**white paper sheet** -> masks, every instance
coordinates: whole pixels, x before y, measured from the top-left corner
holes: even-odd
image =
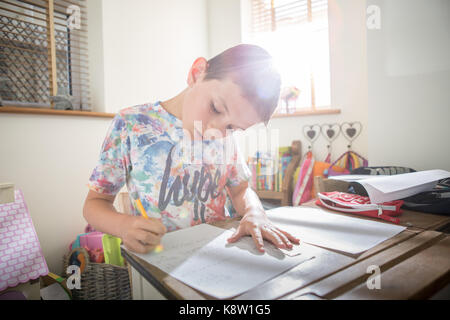
[[[330,176],[329,179],[346,181],[349,182],[362,180],[370,178],[379,178],[387,176],[385,175],[372,175],[374,176],[366,175],[353,175],[349,174],[351,175],[344,175]]]
[[[450,172],[443,170],[429,170],[425,171],[421,171],[415,172],[381,177],[383,178],[369,178],[358,181],[366,190],[372,203],[381,203],[404,198],[426,191],[430,190],[436,185],[438,180],[450,177]]]
[[[311,258],[311,255],[303,254],[291,256],[285,254],[269,243],[265,241],[265,253],[259,253],[250,237],[243,237],[236,243],[228,244],[227,239],[232,235],[233,231],[221,229],[207,224],[201,224],[196,226],[168,233],[162,239],[163,250],[158,253],[154,252],[147,254],[135,254],[139,257],[169,274],[182,282],[211,296],[221,299],[229,298],[242,293],[258,285]]]
[[[338,214],[327,212],[321,209],[305,207],[281,207],[265,211],[269,218],[275,225],[299,238],[303,241],[310,244],[345,252],[355,255],[359,254],[390,238],[406,229],[406,227],[391,224],[356,218],[349,217]]]
[[[450,172],[443,170],[425,170],[427,171],[422,171],[393,175],[375,175],[371,176],[365,175],[346,175],[329,177],[331,179],[349,181],[349,182],[354,181],[360,184],[365,188],[372,203],[381,203],[394,200],[402,199],[422,192],[431,190],[436,185],[438,180],[444,179],[450,177]]]

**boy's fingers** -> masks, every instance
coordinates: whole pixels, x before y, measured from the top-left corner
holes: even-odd
[[[154,233],[158,235],[163,235],[165,234],[167,230],[163,223],[158,219],[154,218],[150,218],[148,219],[143,218],[141,219],[140,220],[140,228]]]
[[[157,235],[154,234],[154,233],[142,230],[137,230],[135,233],[135,235],[136,239],[140,241],[144,244],[153,245],[158,245],[160,241],[161,237]]]
[[[149,252],[155,247],[153,246],[147,246],[143,244],[137,240],[132,240],[124,242],[125,247],[130,250],[134,252],[144,254]]]
[[[148,253],[152,251],[156,248],[158,244],[150,244],[142,243],[141,241],[141,245],[145,246],[144,247],[145,252],[143,253]]]
[[[265,250],[264,248],[263,237],[259,228],[255,228],[250,231],[250,233],[252,238],[254,242],[256,247],[260,252],[264,252]]]
[[[226,240],[231,243],[231,242],[235,242],[236,241],[243,236],[241,229],[241,228],[240,224],[239,226],[232,236]]]
[[[278,228],[274,228],[283,234],[292,242],[296,244],[299,244],[301,240],[296,237],[287,232],[282,230]]]
[[[293,246],[291,242],[286,235],[282,233],[279,229],[275,228],[272,228],[272,229],[284,243],[287,247],[288,248],[292,248],[292,246]]]
[[[286,248],[286,244],[281,240],[282,239],[278,236],[279,235],[269,228],[264,228],[263,230],[263,234],[267,240],[270,240],[276,247],[281,248]]]

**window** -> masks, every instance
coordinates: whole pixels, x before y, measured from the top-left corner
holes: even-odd
[[[91,106],[89,94],[89,82],[87,42],[87,15],[86,0],[1,0],[0,5],[0,95],[3,101],[3,105],[13,106],[84,110],[90,110]],[[70,101],[71,108],[67,105],[66,100]],[[51,97],[59,96],[59,100]]]
[[[331,104],[330,97],[330,77],[328,19],[328,0],[251,0],[251,27],[246,42],[257,44],[265,48],[273,55],[275,64],[282,76],[282,90],[279,104],[276,113],[294,113],[299,111],[329,109]]]

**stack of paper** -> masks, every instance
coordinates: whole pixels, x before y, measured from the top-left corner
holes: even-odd
[[[429,170],[423,171],[387,176],[389,175],[378,176],[376,175],[371,176],[369,175],[363,176],[359,175],[355,176],[351,175],[343,176],[330,177],[330,179],[349,181],[362,185],[366,191],[372,203],[381,203],[401,199],[423,192],[431,190],[436,185],[439,180],[450,177],[450,172],[443,170]]]

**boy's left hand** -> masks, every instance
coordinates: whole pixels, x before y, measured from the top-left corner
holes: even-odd
[[[263,239],[271,241],[277,248],[288,249],[292,248],[293,244],[299,244],[301,241],[287,232],[280,229],[273,225],[271,221],[267,217],[265,213],[258,210],[252,210],[254,211],[247,212],[242,219],[237,230],[228,240],[229,244],[235,242],[243,236],[250,235],[252,238],[257,248],[261,252],[265,252],[264,248]]]

